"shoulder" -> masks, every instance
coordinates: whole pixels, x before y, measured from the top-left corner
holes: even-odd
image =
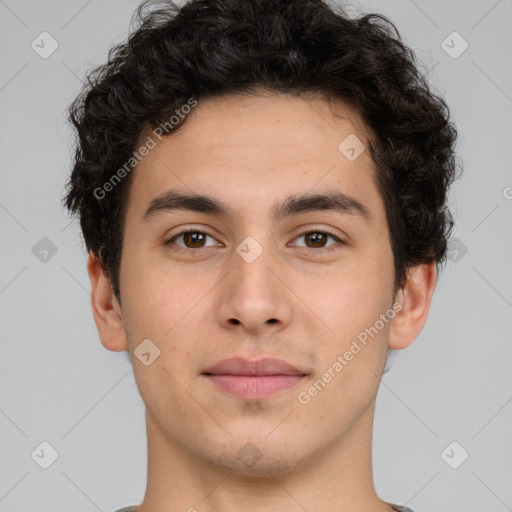
[[[402,506],[393,504],[393,506],[396,510],[398,512],[414,512],[413,510],[405,506]]]

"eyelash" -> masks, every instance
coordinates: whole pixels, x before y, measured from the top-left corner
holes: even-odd
[[[188,234],[202,234],[214,238],[213,236],[206,232],[194,229],[188,229],[180,232],[174,235],[168,240],[164,242],[164,245],[169,245],[183,235]],[[347,244],[338,237],[329,231],[321,230],[309,229],[298,234],[295,239],[299,238],[307,234],[323,234],[331,237],[343,245]],[[193,255],[199,252],[205,252],[203,251],[209,247],[203,248],[198,248],[194,249],[188,248],[183,248],[180,246],[176,246],[179,248],[174,248],[171,250]],[[326,248],[312,248],[304,247],[305,249],[309,249],[318,254],[328,253],[339,249],[341,247],[334,247],[330,246]]]

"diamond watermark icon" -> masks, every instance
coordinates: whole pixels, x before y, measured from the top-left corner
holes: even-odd
[[[349,161],[354,161],[364,152],[366,148],[363,142],[354,134],[350,134],[339,144],[338,149]]]
[[[47,32],[43,31],[31,42],[31,47],[42,59],[46,59],[50,57],[57,49],[59,45],[57,41]]]
[[[31,454],[32,459],[43,469],[49,468],[55,461],[58,457],[58,453],[52,445],[45,441],[43,441],[35,448]]]
[[[454,263],[456,263],[461,260],[468,251],[468,247],[458,238],[454,237],[448,242],[447,255],[448,259]]]
[[[469,458],[469,453],[456,441],[452,441],[441,453],[441,458],[453,469],[457,469]]]
[[[261,459],[262,455],[261,451],[252,443],[249,442],[240,449],[237,453],[237,457],[240,461],[244,463],[245,466],[251,468]]]
[[[52,259],[58,251],[57,247],[51,240],[46,237],[42,237],[32,248],[32,252],[42,263],[46,263]]]
[[[252,263],[262,254],[263,250],[262,246],[252,237],[250,236],[246,238],[237,246],[236,251],[247,263]]]
[[[149,339],[144,339],[136,348],[134,351],[134,355],[146,366],[150,365],[159,357],[161,352],[157,345]]]
[[[441,42],[441,47],[452,59],[456,59],[462,55],[467,49],[469,45],[467,41],[457,32],[453,31]]]

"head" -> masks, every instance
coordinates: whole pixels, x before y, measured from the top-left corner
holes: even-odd
[[[447,191],[455,177],[455,131],[445,102],[433,93],[393,24],[380,14],[353,18],[319,0],[194,0],[179,8],[169,1],[150,11],[145,1],[137,11],[138,26],[126,42],[111,49],[108,62],[91,72],[87,86],[70,107],[70,119],[77,131],[78,142],[65,205],[78,214],[89,258],[94,313],[103,345],[112,350],[129,350],[130,354],[147,338],[161,353],[149,367],[132,358],[138,387],[152,417],[167,437],[204,458],[230,468],[242,468],[235,452],[252,441],[269,455],[267,468],[284,469],[300,462],[289,455],[309,457],[346,433],[371,410],[388,348],[401,349],[413,342],[425,323],[438,272],[445,261],[447,242],[453,223],[447,204]],[[233,355],[257,359],[263,355],[285,359],[306,373],[301,397],[285,393],[271,400],[240,400],[217,393],[204,378],[205,368]],[[282,420],[283,406],[293,407],[297,414],[272,435],[261,438]],[[190,395],[216,405],[216,422],[190,399]],[[353,352],[340,371],[334,368],[338,355]],[[328,412],[335,421],[318,426],[318,419]],[[308,391],[319,379],[327,385],[322,390]]]

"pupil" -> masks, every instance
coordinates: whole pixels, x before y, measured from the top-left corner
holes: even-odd
[[[320,233],[314,233],[314,234],[309,236],[310,239],[313,239],[313,244],[317,244],[320,242],[321,245],[321,239],[322,239],[324,235]]]
[[[203,239],[203,235],[199,233],[195,232],[192,233],[187,233],[186,236],[190,238],[192,238],[192,244],[196,244],[201,242],[201,240],[197,240],[197,238]]]

